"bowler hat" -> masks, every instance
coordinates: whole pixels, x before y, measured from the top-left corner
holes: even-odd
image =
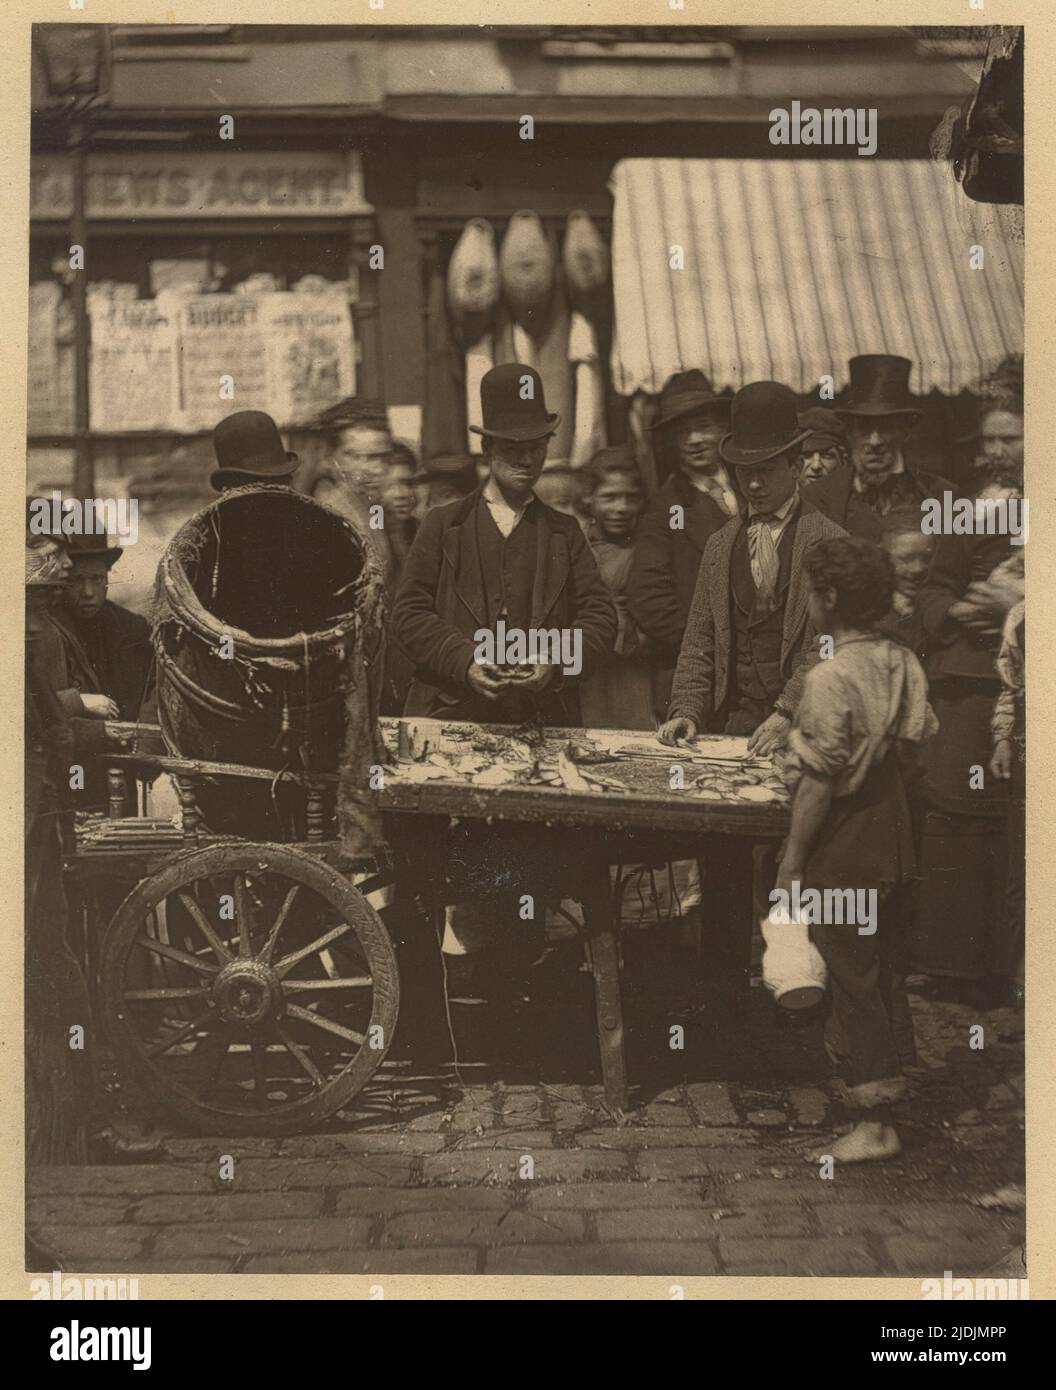
[[[75,562],[82,558],[100,557],[105,559],[108,569],[121,558],[124,549],[119,545],[109,545],[107,536],[93,533],[71,535],[67,538],[68,552],[71,560]]]
[[[845,427],[832,410],[817,407],[813,407],[801,413],[798,418],[800,426],[808,431],[807,437],[803,440],[801,448],[804,454],[835,447],[846,449],[848,441]]]
[[[905,357],[886,354],[866,354],[851,358],[849,362],[850,383],[847,396],[843,404],[834,408],[836,415],[855,417],[881,417],[903,415],[919,420],[924,413],[914,405],[909,388],[909,379],[913,363]]]
[[[469,425],[470,430],[479,434],[519,442],[529,442],[551,436],[560,422],[559,414],[546,412],[542,379],[534,368],[521,363],[507,363],[492,368],[482,378],[480,386],[483,426]]]
[[[650,428],[659,429],[675,421],[704,410],[729,409],[730,396],[717,393],[704,373],[697,368],[673,374],[665,383],[660,394],[660,414]]]
[[[210,481],[214,489],[240,484],[251,478],[280,481],[292,475],[298,462],[297,454],[284,449],[277,425],[269,415],[261,411],[245,410],[227,416],[216,425],[213,431],[213,448],[219,466],[211,475]]]
[[[735,465],[748,465],[762,463],[789,451],[807,437],[810,431],[801,427],[798,419],[796,397],[789,387],[775,381],[762,381],[747,384],[733,396],[731,410],[731,431],[719,442],[719,453],[726,462]]]

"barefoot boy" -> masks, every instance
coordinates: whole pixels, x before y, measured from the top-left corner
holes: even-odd
[[[843,1066],[849,1099],[863,1115],[855,1127],[826,1151],[847,1163],[891,1157],[901,1150],[889,1109],[906,1091],[902,1067],[915,1061],[911,1022],[903,989],[905,932],[896,892],[915,871],[912,831],[900,760],[937,728],[920,662],[906,647],[877,635],[875,625],[891,608],[894,577],[889,559],[877,546],[859,538],[845,537],[821,541],[805,555],[811,620],[820,637],[822,660],[807,673],[791,736],[786,771],[794,788],[790,830],[780,858],[777,887],[791,894],[798,888],[875,890],[879,911],[871,926],[811,922],[810,933],[827,966],[831,996],[829,1039]]]

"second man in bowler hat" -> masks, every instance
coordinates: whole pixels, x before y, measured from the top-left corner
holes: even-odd
[[[789,388],[776,382],[756,382],[742,388],[733,398],[731,430],[719,444],[723,460],[736,470],[738,486],[747,500],[746,515],[737,514],[707,539],[675,674],[667,722],[659,729],[660,740],[672,744],[706,731],[750,736],[749,747],[762,755],[783,743],[795,712],[807,663],[813,654],[814,638],[807,611],[808,587],[803,562],[805,551],[818,541],[844,534],[843,530],[797,494],[795,467],[807,432],[797,421],[795,396]]]

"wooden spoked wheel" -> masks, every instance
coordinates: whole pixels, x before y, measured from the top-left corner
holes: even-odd
[[[386,927],[371,901],[386,887],[381,877],[354,884],[320,860],[289,846],[240,842],[208,846],[173,860],[137,886],[114,915],[103,948],[101,991],[106,1026],[119,1064],[155,1101],[185,1125],[206,1133],[272,1135],[304,1131],[348,1105],[384,1060],[396,1026],[399,997],[397,961]]]

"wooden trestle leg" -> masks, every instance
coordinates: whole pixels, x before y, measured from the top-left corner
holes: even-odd
[[[615,915],[617,906],[611,889],[608,865],[603,858],[597,861],[592,858],[583,871],[582,906],[594,982],[597,1029],[606,1103],[619,1119],[628,1105],[618,939],[618,922]]]

